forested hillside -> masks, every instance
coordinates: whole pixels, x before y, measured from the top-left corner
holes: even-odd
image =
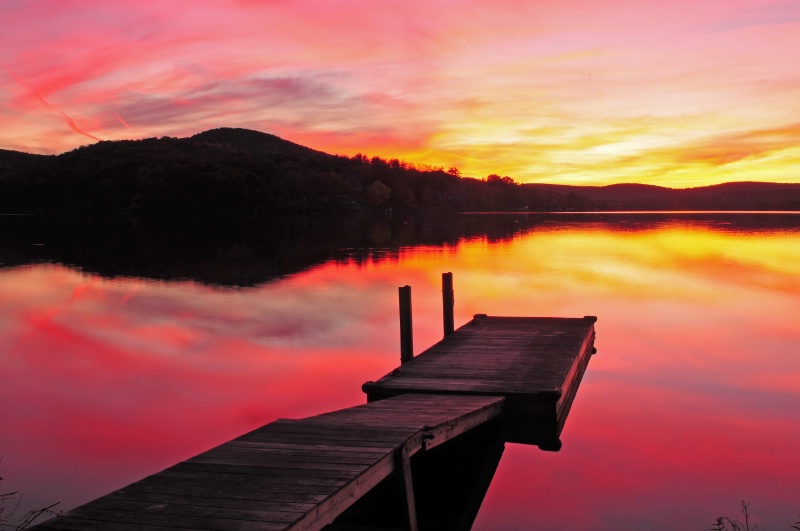
[[[256,213],[382,209],[452,211],[556,211],[717,209],[726,210],[800,210],[800,184],[736,183],[684,190],[632,184],[592,187],[516,183],[512,178],[491,175],[483,179],[461,177],[457,168],[435,168],[362,155],[349,157],[326,154],[257,131],[224,128],[207,131],[189,138],[154,138],[135,141],[104,141],[52,157],[0,150],[0,213],[58,213],[98,216],[126,213],[141,215],[206,215],[223,211]]]

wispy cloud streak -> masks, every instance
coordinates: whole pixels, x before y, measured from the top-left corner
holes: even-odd
[[[78,126],[74,119],[65,113],[65,112],[49,102],[39,93],[34,86],[20,78],[9,68],[5,65],[0,63],[0,64],[10,77],[26,90],[36,99],[47,108],[56,112],[62,116],[69,128],[79,134],[96,141],[101,141],[101,139],[85,131]]]
[[[764,142],[745,136],[792,127],[800,110],[800,65],[794,56],[800,45],[800,12],[794,2],[751,0],[725,2],[611,0],[594,6],[575,0],[546,4],[515,0],[497,2],[433,0],[383,4],[359,0],[341,3],[312,0],[222,3],[203,0],[146,4],[125,0],[112,3],[80,0],[79,9],[41,0],[0,5],[0,17],[9,27],[0,36],[0,60],[18,74],[0,85],[6,132],[0,131],[0,145],[57,153],[88,139],[192,134],[212,126],[239,126],[275,133],[322,150],[346,154],[361,152],[444,166],[458,165],[466,175],[506,174],[518,180],[604,184],[635,179],[661,184],[762,178],[792,180],[800,173],[795,156],[769,154]],[[35,100],[56,111],[70,129],[58,131],[39,116],[28,100]],[[69,116],[49,104],[69,101]],[[760,177],[752,163],[769,161]],[[17,97],[16,84],[24,87],[27,98]]]

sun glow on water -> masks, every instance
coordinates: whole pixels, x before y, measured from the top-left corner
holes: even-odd
[[[197,283],[102,278],[49,264],[0,270],[0,414],[15,430],[0,432],[6,475],[34,501],[61,500],[64,509],[108,492],[279,417],[296,418],[362,403],[361,383],[387,374],[399,361],[397,287],[412,285],[416,353],[441,338],[441,272],[454,272],[456,326],[477,314],[581,317],[597,314],[597,355],[592,358],[564,430],[562,451],[551,455],[526,446],[509,445],[476,523],[476,529],[562,528],[699,528],[720,514],[736,514],[738,499],[750,500],[759,527],[784,526],[796,516],[797,425],[794,421],[800,400],[800,359],[797,354],[800,289],[798,229],[743,228],[720,221],[553,221],[496,237],[479,235],[447,244],[374,249],[369,261],[355,251],[262,285],[238,289],[211,288]]]

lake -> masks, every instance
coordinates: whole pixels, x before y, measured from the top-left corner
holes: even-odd
[[[477,530],[556,529],[709,529],[718,515],[741,519],[740,501],[748,501],[751,521],[765,529],[790,529],[800,516],[800,214],[756,214],[633,214],[467,215],[435,220],[394,218],[272,221],[262,223],[160,226],[138,221],[120,226],[56,226],[4,219],[0,239],[0,452],[4,491],[24,491],[22,509],[58,502],[65,511],[278,418],[297,418],[364,403],[361,383],[379,378],[399,364],[398,286],[412,286],[415,352],[420,352],[441,338],[441,272],[454,274],[456,327],[476,314],[568,317],[597,316],[597,353],[591,360],[561,437],[564,447],[557,453],[509,443],[475,524]]]

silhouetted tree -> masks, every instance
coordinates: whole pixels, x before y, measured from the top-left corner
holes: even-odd
[[[376,180],[366,188],[366,200],[369,205],[374,206],[378,206],[389,200],[392,191],[389,187],[379,180]]]
[[[265,214],[274,211],[323,210],[354,210],[382,205],[408,209],[461,210],[597,210],[688,209],[753,210],[800,210],[800,184],[776,183],[734,183],[683,190],[631,184],[604,187],[518,184],[511,177],[492,174],[483,180],[462,176],[458,167],[442,168],[359,154],[351,158],[326,154],[262,133],[240,129],[215,129],[185,139],[170,138],[101,142],[56,156],[40,156],[0,149],[0,213],[48,213],[106,217],[129,211],[141,215],[203,215],[222,210]]]
[[[395,189],[393,196],[396,205],[402,208],[408,208],[414,205],[416,201],[416,197],[413,191],[407,186],[403,185]]]

